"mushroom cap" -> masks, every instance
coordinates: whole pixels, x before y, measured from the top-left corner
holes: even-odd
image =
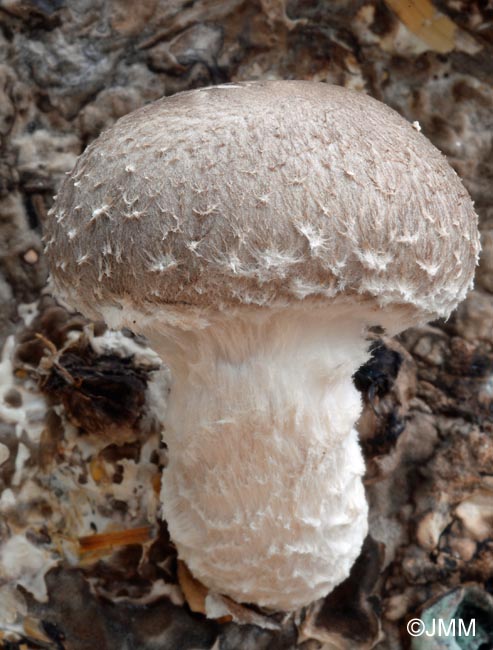
[[[124,117],[89,146],[62,185],[46,227],[47,252],[56,289],[64,301],[97,318],[106,306],[123,310],[129,305],[148,313],[159,306],[181,305],[219,309],[245,304],[271,307],[297,301],[330,303],[343,296],[372,305],[406,307],[410,324],[449,314],[464,297],[471,284],[479,252],[477,220],[470,197],[444,156],[413,126],[387,106],[363,94],[328,84],[304,81],[261,81],[228,84],[180,93],[154,102]]]

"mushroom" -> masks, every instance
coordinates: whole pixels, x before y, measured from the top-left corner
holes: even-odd
[[[154,102],[122,118],[88,147],[63,183],[46,226],[46,247],[56,293],[62,300],[93,318],[104,318],[112,328],[130,327],[145,334],[172,372],[172,385],[164,417],[169,463],[162,475],[162,513],[179,554],[194,576],[215,592],[272,609],[293,610],[325,595],[347,577],[367,534],[367,506],[362,480],[364,465],[355,427],[362,402],[351,377],[369,357],[369,330],[382,327],[390,334],[450,313],[470,288],[479,250],[476,214],[468,194],[442,154],[409,123],[385,105],[365,95],[322,83],[299,81],[261,81],[223,85],[185,92]]]

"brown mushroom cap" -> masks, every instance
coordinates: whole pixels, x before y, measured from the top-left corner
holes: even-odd
[[[146,106],[122,118],[88,147],[61,188],[46,228],[47,251],[56,288],[68,302],[92,316],[98,316],[101,303],[118,307],[130,303],[146,312],[158,305],[181,304],[222,308],[246,303],[265,306],[307,299],[329,302],[344,294],[363,302],[369,298],[379,305],[408,306],[415,322],[449,314],[470,288],[479,251],[477,220],[470,197],[443,155],[409,123],[388,107],[366,95],[322,83],[299,81],[262,81],[224,85],[181,93]]]

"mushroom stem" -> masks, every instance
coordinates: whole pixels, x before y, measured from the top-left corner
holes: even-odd
[[[202,583],[241,602],[253,602],[274,609],[292,610],[326,594],[347,576],[366,534],[367,508],[361,478],[364,466],[354,425],[361,412],[361,399],[352,382],[352,374],[368,358],[364,321],[353,314],[336,316],[325,309],[291,309],[287,311],[241,309],[231,317],[213,320],[205,328],[185,330],[167,325],[164,334],[146,331],[154,347],[171,368],[172,382],[168,409],[165,418],[165,438],[169,451],[169,464],[163,473],[162,492],[163,514],[181,558]]]

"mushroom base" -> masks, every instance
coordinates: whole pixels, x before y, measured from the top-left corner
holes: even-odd
[[[195,576],[211,589],[238,600],[278,610],[293,610],[327,594],[349,574],[367,531],[367,507],[362,480],[364,465],[354,425],[361,411],[361,399],[352,382],[352,374],[368,357],[363,320],[329,314],[324,310],[256,311],[246,309],[227,319],[210,321],[208,327],[187,330],[167,325],[164,336],[147,331],[155,348],[171,367],[172,383],[165,420],[165,438],[169,451],[169,463],[162,476],[162,511],[179,554]]]

